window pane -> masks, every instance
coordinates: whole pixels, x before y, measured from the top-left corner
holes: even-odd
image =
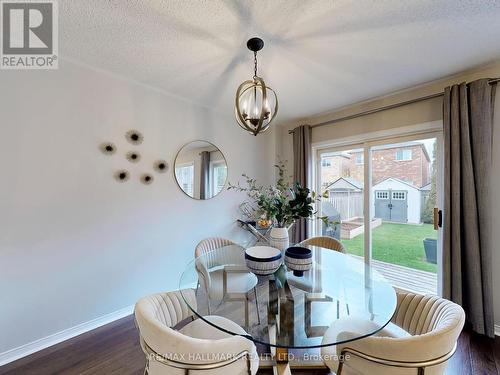
[[[356,164],[363,164],[364,162],[364,153],[362,152],[356,154]]]
[[[178,181],[182,188],[188,195],[193,196],[194,180],[194,164],[189,164],[191,165],[180,166],[175,169],[176,179]]]
[[[321,155],[321,172],[320,170],[322,193],[326,192],[326,198],[322,198],[321,214],[329,218],[329,225],[321,224],[321,235],[331,236],[341,241],[352,241],[347,248],[347,252],[359,256],[364,256],[364,225],[363,221],[364,183],[363,149],[358,149],[325,153]],[[322,162],[327,159],[329,163]]]
[[[437,267],[436,263],[437,247],[437,233],[432,226],[432,211],[436,203],[435,150],[436,138],[372,147],[372,176],[373,204],[371,208],[373,217],[372,224],[372,256],[374,268],[380,272],[395,286],[421,293],[435,294],[437,290]]]
[[[225,163],[223,162],[219,162],[221,163],[213,163],[212,166],[212,196],[214,196],[218,194],[224,188],[227,176],[227,167]]]
[[[396,152],[396,160],[401,161],[407,160],[411,160],[412,158],[412,149],[403,149],[399,148]]]
[[[325,167],[330,167],[331,165],[331,160],[328,158],[324,158],[326,159],[322,159],[322,166]]]
[[[437,232],[433,230],[432,222],[437,193],[436,180],[436,138],[371,147],[372,169],[371,167],[372,192],[370,212],[371,241],[373,267],[384,275],[395,286],[421,293],[437,294]],[[335,225],[321,226],[322,235],[332,236],[342,241],[349,255],[364,257],[364,208],[363,204],[365,191],[364,180],[363,149],[353,149],[339,152],[325,152],[320,155],[320,178],[322,191],[327,193],[327,197],[322,199],[321,214],[328,217]],[[328,157],[329,163],[323,162]]]

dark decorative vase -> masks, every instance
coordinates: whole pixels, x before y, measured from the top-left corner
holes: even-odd
[[[292,271],[294,275],[299,277],[303,276],[304,272],[309,270],[312,266],[312,252],[310,249],[303,247],[297,247],[289,247],[285,253],[285,263],[288,269]]]

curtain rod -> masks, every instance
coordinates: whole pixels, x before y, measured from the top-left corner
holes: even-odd
[[[431,99],[443,96],[445,92],[441,92],[413,99],[406,101],[393,104],[369,110],[364,111],[354,114],[330,120],[312,125],[311,124],[311,128],[314,128],[332,124],[353,119],[380,112],[396,108],[414,103]],[[491,79],[487,82],[490,84],[495,84],[500,82],[500,77],[498,78]],[[294,130],[289,130],[288,134],[293,134]]]

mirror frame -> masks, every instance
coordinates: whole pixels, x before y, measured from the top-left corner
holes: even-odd
[[[229,178],[229,173],[227,173],[223,188],[215,195],[207,199],[203,199],[191,196],[184,191],[180,185],[176,175],[176,163],[179,156],[183,149],[187,146],[192,143],[199,142],[203,142],[208,144],[212,146],[218,150],[221,154],[226,166],[227,172],[229,169],[227,159],[225,155],[219,147],[213,143],[209,141],[200,139],[196,139],[183,144],[177,152],[174,159],[172,171],[174,180],[175,180],[176,184],[181,192],[186,196],[194,200],[199,201],[208,201],[219,196],[226,188]]]

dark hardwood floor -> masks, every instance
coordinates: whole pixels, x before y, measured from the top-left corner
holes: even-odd
[[[27,375],[34,374],[38,375],[69,374],[104,374],[137,375],[142,374],[145,364],[145,360],[138,341],[138,333],[134,324],[133,317],[130,316],[117,321],[6,365],[0,368],[0,375]],[[446,375],[465,375],[474,374],[489,375],[500,374],[500,338],[491,339],[465,331],[460,337],[457,352],[451,360]],[[328,374],[326,370],[307,371],[292,371],[293,374],[306,374],[311,375]],[[266,370],[258,373],[271,374]]]

